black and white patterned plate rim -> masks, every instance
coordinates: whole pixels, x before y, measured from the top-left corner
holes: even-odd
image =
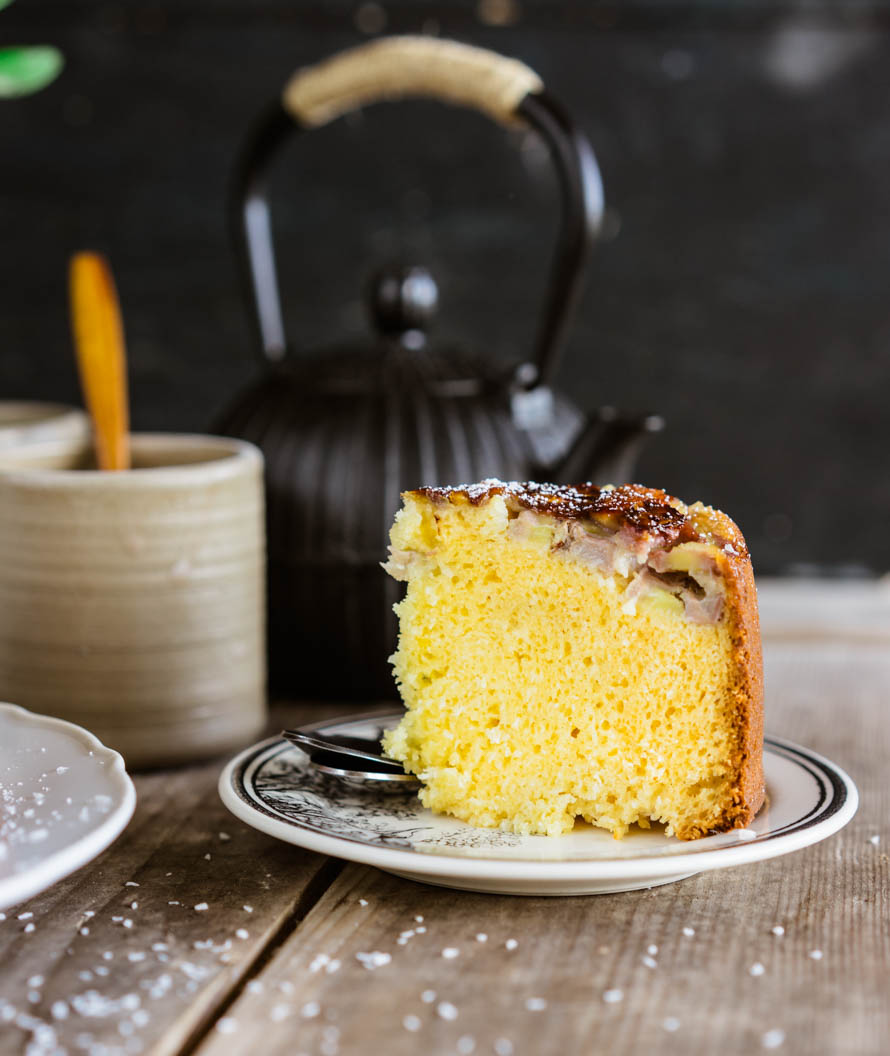
[[[301,755],[300,750],[278,737],[270,738],[244,751],[229,763],[220,780],[221,795],[237,815],[274,835],[283,835],[274,828],[283,825],[293,830],[293,842],[302,842],[318,850],[359,861],[369,860],[363,849],[373,853],[375,865],[382,856],[392,859],[392,868],[411,866],[417,872],[465,871],[467,867],[498,867],[513,873],[553,872],[554,868],[571,873],[595,868],[599,873],[612,867],[632,868],[634,872],[663,871],[674,860],[688,870],[693,855],[695,870],[776,856],[815,842],[837,831],[852,817],[858,804],[858,793],[850,777],[827,758],[782,738],[766,736],[765,750],[793,764],[814,782],[814,793],[804,813],[781,826],[762,833],[746,833],[747,838],[727,846],[707,847],[698,841],[678,844],[674,853],[630,856],[620,854],[579,859],[541,859],[521,857],[463,858],[440,852],[433,854],[412,846],[409,840],[389,840],[337,831],[321,811],[307,811],[297,818],[276,808],[256,782],[270,763],[289,751]],[[381,796],[367,792],[368,817],[389,815],[400,801],[413,802],[414,796]],[[331,720],[315,726],[342,729],[353,724],[384,723],[392,716],[373,714]],[[467,828],[489,838],[498,831]],[[354,799],[363,795],[352,791],[347,794]],[[302,791],[299,783],[293,791]]]

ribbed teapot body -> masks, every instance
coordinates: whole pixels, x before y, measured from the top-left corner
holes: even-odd
[[[395,646],[397,627],[392,609],[405,588],[382,571],[391,523],[400,504],[400,492],[424,485],[452,484],[495,476],[507,479],[526,479],[531,456],[524,436],[514,425],[504,387],[483,373],[479,365],[396,346],[387,352],[344,354],[275,370],[244,395],[219,424],[220,431],[257,443],[266,458],[268,538],[270,684],[274,693],[306,699],[390,699],[396,695],[388,660]]]

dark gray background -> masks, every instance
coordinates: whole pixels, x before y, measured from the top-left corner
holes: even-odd
[[[224,204],[229,167],[248,122],[295,68],[364,38],[369,30],[439,32],[517,55],[535,67],[588,132],[601,162],[609,207],[606,236],[593,260],[585,299],[558,377],[582,405],[660,411],[669,428],[642,459],[637,478],[723,507],[740,521],[762,572],[812,565],[886,569],[890,482],[886,470],[890,376],[890,35],[883,9],[750,4],[449,3],[375,4],[196,0],[163,3],[20,0],[0,15],[0,44],[50,42],[63,48],[68,65],[57,83],[31,99],[0,103],[0,396],[78,399],[67,325],[65,270],[69,252],[91,246],[109,253],[118,280],[129,339],[134,425],[141,429],[202,429],[258,368],[227,237]],[[546,162],[530,137],[506,133],[473,114],[415,103],[376,108],[295,142],[275,173],[275,217],[290,335],[298,355],[364,329],[361,284],[375,265],[397,254],[433,267],[443,292],[437,331],[506,361],[522,357],[530,340],[553,232],[556,198]]]

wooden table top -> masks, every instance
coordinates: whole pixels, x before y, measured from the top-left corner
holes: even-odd
[[[890,787],[885,770],[890,751],[890,595],[888,588],[768,584],[761,586],[767,677],[767,730],[823,752],[853,775],[862,796],[858,815],[840,835],[787,857],[690,878],[668,886],[633,893],[552,899],[469,894],[425,886],[299,850],[247,828],[226,812],[215,791],[221,761],[137,776],[138,807],[126,832],[99,859],[7,914],[0,928],[0,1053],[185,1054],[251,1053],[334,1056],[469,1053],[524,1056],[647,1052],[733,1056],[775,1048],[785,1053],[863,1056],[890,1052]],[[302,705],[278,710],[275,723],[306,721],[332,710]],[[390,963],[370,972],[355,955],[377,950],[392,954]]]

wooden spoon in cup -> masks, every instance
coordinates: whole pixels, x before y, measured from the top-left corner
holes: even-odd
[[[80,251],[71,258],[69,272],[69,291],[72,328],[82,391],[93,424],[97,462],[100,470],[125,470],[130,468],[129,417],[124,332],[116,289],[109,265],[101,254]]]

